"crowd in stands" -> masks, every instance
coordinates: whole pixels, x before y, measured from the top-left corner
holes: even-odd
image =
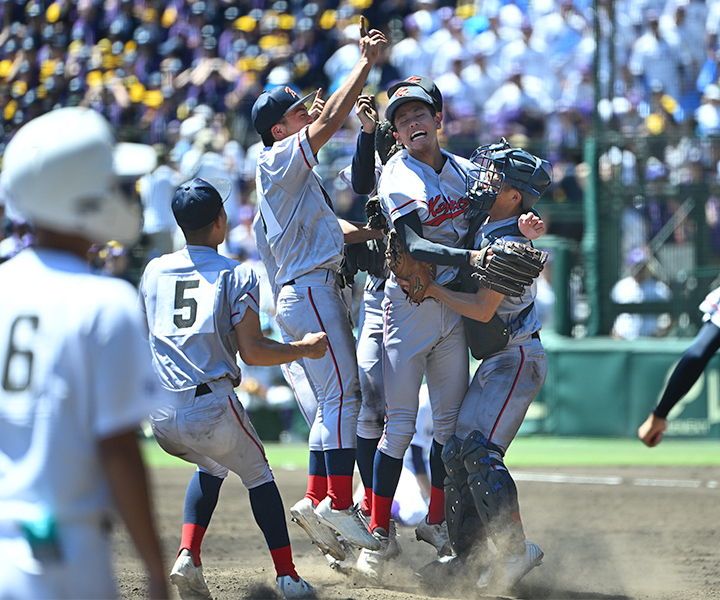
[[[321,0],[1,0],[0,5],[0,104],[3,128],[0,134],[0,156],[13,133],[30,118],[59,106],[85,105],[105,114],[124,140],[154,144],[160,161],[158,170],[140,185],[146,212],[145,258],[177,246],[177,231],[163,202],[176,184],[192,177],[226,177],[236,185],[227,209],[232,226],[227,251],[245,258],[256,254],[249,226],[254,215],[254,171],[260,140],[250,123],[251,106],[262,90],[285,84],[304,94],[322,87],[324,99],[334,91],[358,58],[359,19],[364,16],[369,28],[381,29],[390,41],[368,79],[366,92],[376,94],[382,116],[389,84],[417,73],[433,77],[444,96],[443,146],[467,157],[479,144],[497,141],[501,135],[548,158],[556,167],[556,183],[548,195],[551,201],[582,202],[583,142],[598,117],[601,127],[650,140],[641,151],[623,143],[600,154],[600,178],[607,183],[615,178],[627,189],[656,177],[651,172],[659,161],[665,182],[720,181],[720,153],[697,142],[720,136],[720,0]],[[358,123],[351,117],[342,131],[322,151],[323,178],[341,216],[362,220],[364,199],[356,197],[337,175],[351,160]],[[581,225],[569,231],[555,231],[580,239]],[[644,227],[651,226],[652,215],[646,207]]]

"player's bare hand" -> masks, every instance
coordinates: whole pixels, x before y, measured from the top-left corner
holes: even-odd
[[[657,416],[653,413],[651,413],[644,423],[638,429],[638,438],[649,447],[656,447],[660,442],[663,435],[667,428],[667,420]]]
[[[531,240],[536,239],[546,232],[544,221],[539,216],[532,212],[528,212],[519,217],[518,221],[520,232],[526,237]]]
[[[470,264],[477,266],[487,267],[494,254],[491,248],[489,248],[485,251],[480,251],[474,250],[470,252]],[[477,262],[479,258],[482,258],[482,264],[478,266]]]
[[[325,332],[318,332],[316,333],[309,333],[305,335],[299,344],[306,352],[305,357],[312,359],[317,359],[321,358],[325,355],[328,346],[327,335]]]
[[[374,95],[361,94],[358,98],[355,108],[356,114],[361,122],[363,131],[366,133],[370,133],[374,132],[378,121],[378,113]]]
[[[360,27],[360,38],[359,45],[362,57],[372,64],[377,61],[381,48],[387,44],[387,40],[384,34],[380,30],[373,29],[368,32],[365,28],[365,18],[361,16],[359,27]]]
[[[325,105],[325,100],[322,99],[322,88],[319,88],[314,99],[312,104],[308,112],[312,123],[320,116]]]

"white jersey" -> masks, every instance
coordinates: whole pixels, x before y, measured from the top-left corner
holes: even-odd
[[[432,167],[410,156],[406,150],[402,150],[390,159],[384,167],[378,190],[384,208],[388,213],[393,224],[399,218],[416,210],[422,223],[423,237],[432,242],[455,248],[460,247],[469,227],[469,221],[466,217],[469,206],[469,202],[466,196],[466,175],[472,164],[469,160],[441,151],[447,160],[439,174]],[[446,284],[453,280],[457,273],[457,267],[438,266],[436,279],[439,284]],[[393,275],[391,281],[396,285]]]
[[[306,127],[296,134],[263,149],[258,160],[256,182],[259,209],[271,252],[279,268],[276,277],[276,284],[282,285],[318,269],[324,269],[337,272],[342,264],[344,241],[342,230],[331,205],[331,201],[322,187],[322,181],[313,168],[318,163],[309,144]]]
[[[159,257],[151,261],[144,272],[140,287],[141,297],[146,311],[154,365],[164,387],[173,390],[183,390],[221,378],[239,380],[240,369],[237,363],[238,348],[234,328],[244,317],[248,308],[259,313],[258,278],[252,269],[219,254],[210,247],[190,245],[177,252]]]
[[[155,408],[172,403],[171,395],[163,391],[154,372],[142,317],[137,308],[135,288],[123,280],[93,275],[87,262],[69,253],[45,249],[27,249],[0,266],[0,381],[0,538],[20,521],[37,517],[50,511],[59,524],[98,523],[111,511],[111,497],[97,451],[97,441],[134,430]]]

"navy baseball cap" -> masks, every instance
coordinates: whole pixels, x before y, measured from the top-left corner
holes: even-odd
[[[232,183],[228,180],[219,178],[206,180],[201,178],[195,178],[180,185],[177,189],[172,201],[172,209],[178,225],[184,230],[192,231],[202,229],[217,219],[223,203],[227,200],[232,190]]]
[[[419,86],[431,96],[434,102],[437,111],[442,112],[443,108],[443,99],[440,91],[433,80],[428,77],[420,75],[413,75],[400,82],[395,83],[388,89],[387,93],[388,99],[392,96],[398,88],[408,84],[414,84]]]
[[[411,101],[420,101],[429,105],[436,110],[432,97],[419,86],[414,84],[407,84],[397,88],[394,93],[390,98],[386,108],[386,119],[392,124],[395,110],[400,106]]]
[[[262,134],[270,129],[288,113],[300,104],[308,101],[316,92],[312,92],[301,99],[298,94],[288,86],[278,86],[269,91],[262,93],[255,102],[252,108],[252,121],[257,133]]]

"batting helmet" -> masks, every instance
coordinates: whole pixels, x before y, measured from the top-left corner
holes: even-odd
[[[506,183],[520,192],[522,197],[522,205],[525,210],[532,208],[540,197],[552,182],[553,176],[550,163],[520,148],[512,148],[503,137],[500,143],[482,146],[475,150],[471,157],[475,167],[468,172],[467,183],[467,195],[478,211],[485,212],[490,210],[498,194]]]
[[[117,143],[110,124],[99,113],[87,108],[69,107],[54,110],[30,121],[19,130],[8,144],[4,157],[2,183],[10,207],[37,226],[57,232],[78,235],[94,243],[103,243],[113,239],[123,242],[133,242],[139,234],[142,221],[141,204],[127,187],[134,187],[135,178],[153,169],[156,163],[156,153],[150,145]]]

